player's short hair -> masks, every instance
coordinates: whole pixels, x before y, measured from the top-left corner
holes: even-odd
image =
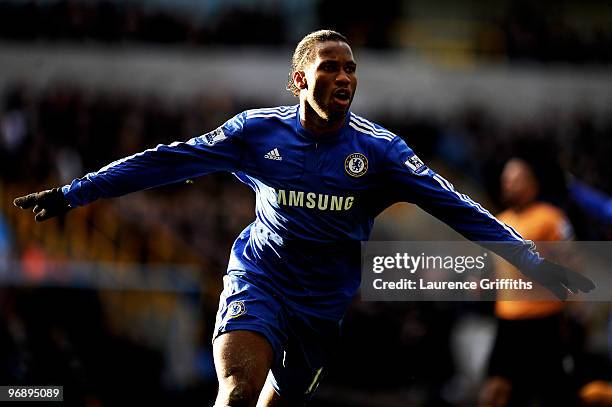
[[[318,43],[329,41],[338,41],[348,43],[348,39],[344,35],[332,30],[318,30],[307,35],[299,42],[293,54],[290,71],[288,76],[288,80],[286,88],[289,91],[295,96],[299,96],[299,90],[295,85],[293,81],[293,73],[301,69],[306,64],[312,61],[314,57],[315,45]]]

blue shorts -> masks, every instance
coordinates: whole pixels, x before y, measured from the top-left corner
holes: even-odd
[[[264,336],[271,344],[274,354],[274,361],[268,378],[276,392],[286,400],[309,400],[320,381],[332,351],[336,348],[340,333],[340,322],[311,317],[294,312],[283,298],[269,289],[259,286],[243,274],[232,274],[224,276],[224,289],[221,294],[213,341],[221,334],[235,330],[245,330],[257,332]]]

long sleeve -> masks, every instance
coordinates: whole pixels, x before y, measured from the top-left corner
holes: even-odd
[[[217,171],[226,171],[233,172],[239,170],[241,160],[242,146],[241,136],[245,122],[245,114],[241,113],[228,121],[216,130],[184,142],[177,142],[167,145],[160,144],[156,147],[124,158],[111,163],[96,171],[74,180],[61,188],[71,207],[81,206],[100,198],[116,197],[137,191],[181,181]]]
[[[514,229],[498,220],[479,204],[460,192],[456,191],[451,183],[427,167],[400,138],[396,136],[387,150],[386,157],[391,182],[396,194],[399,194],[399,200],[415,203],[427,212],[439,219],[470,240],[476,242],[500,255],[520,269],[527,271],[533,270],[541,263],[542,259],[536,251],[533,242],[523,239]]]

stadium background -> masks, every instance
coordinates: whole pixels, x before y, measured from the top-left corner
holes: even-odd
[[[542,161],[558,159],[566,173],[608,195],[612,193],[612,8],[606,1],[461,1],[388,0],[375,7],[372,2],[339,0],[189,1],[12,0],[0,2],[0,367],[0,384],[64,384],[67,402],[90,406],[116,405],[127,399],[189,405],[211,403],[216,387],[210,347],[211,330],[229,249],[237,233],[253,219],[253,193],[226,173],[207,176],[190,185],[169,186],[79,208],[64,218],[39,225],[11,205],[13,197],[67,182],[110,161],[160,143],[186,139],[212,129],[236,113],[247,108],[296,103],[284,89],[292,48],[305,33],[325,26],[349,35],[359,66],[359,86],[353,109],[404,137],[424,161],[492,211],[500,210],[498,179],[502,163],[516,145],[537,153]],[[356,301],[345,319],[345,341],[315,399],[315,406],[473,406],[495,329],[491,303],[364,303]],[[569,311],[576,351],[592,356],[604,379],[609,379],[608,304],[582,304]],[[459,236],[414,206],[396,205],[377,219],[374,240],[453,240]],[[569,213],[579,240],[606,240],[612,237],[610,204],[596,210],[560,189],[550,198]]]

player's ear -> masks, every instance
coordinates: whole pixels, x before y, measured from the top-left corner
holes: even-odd
[[[307,89],[308,87],[306,79],[306,76],[304,71],[295,71],[293,74],[293,80],[294,84],[297,88],[301,90],[303,89]]]

